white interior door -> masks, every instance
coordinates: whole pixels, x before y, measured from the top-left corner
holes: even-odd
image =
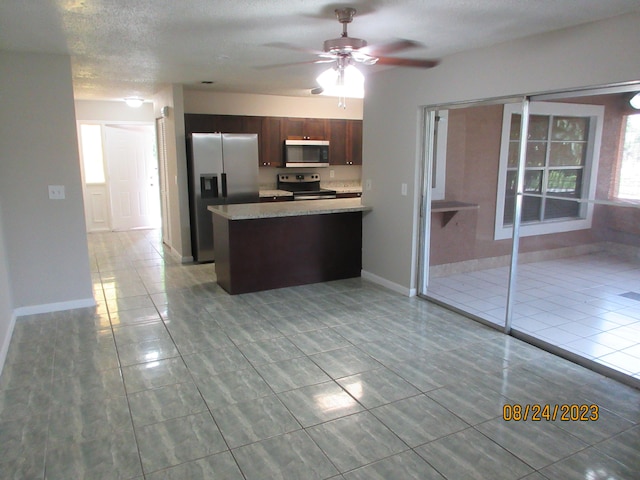
[[[160,226],[160,213],[158,171],[158,166],[154,151],[154,134],[152,126],[116,125],[106,125],[105,130],[105,142],[106,162],[109,175],[109,188],[113,230],[126,230],[140,228],[155,228]]]

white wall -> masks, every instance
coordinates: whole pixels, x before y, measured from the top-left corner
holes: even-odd
[[[363,103],[362,99],[347,99],[347,108],[343,109],[337,105],[337,98],[317,96],[311,97],[293,97],[270,95],[213,92],[199,91],[184,91],[184,109],[186,113],[196,113],[230,115],[273,116],[312,118],[329,118],[362,119]]]
[[[188,185],[184,117],[184,102],[183,89],[181,85],[173,84],[161,89],[153,98],[155,117],[161,118],[161,107],[168,107],[168,114],[165,119],[166,125],[167,158],[168,172],[167,193],[171,235],[171,252],[182,261],[187,262],[192,260],[188,192]]]
[[[78,121],[111,122],[121,122],[126,123],[130,122],[155,123],[154,111],[152,102],[146,102],[138,108],[128,107],[124,101],[107,101],[85,100],[75,100],[75,107],[76,117]]]
[[[12,293],[12,305],[17,314],[70,308],[94,304],[89,267],[88,249],[86,241],[78,147],[77,143],[70,60],[68,56],[0,52],[0,199],[6,256]],[[66,199],[53,201],[48,198],[48,185],[65,185]]]
[[[8,268],[7,254],[4,239],[3,228],[1,199],[0,201],[0,376],[6,358],[15,319],[11,296],[11,291],[10,276]]]
[[[463,53],[446,58],[434,70],[391,69],[369,77],[364,109],[363,160],[363,183],[370,178],[373,190],[364,192],[363,201],[374,208],[363,219],[363,274],[388,284],[408,294],[415,292],[416,278],[419,192],[420,134],[418,129],[421,106],[591,86],[640,80],[640,15],[629,15]],[[408,183],[408,196],[401,196],[401,183]]]

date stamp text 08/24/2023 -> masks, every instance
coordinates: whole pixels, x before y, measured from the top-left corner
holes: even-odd
[[[508,421],[597,421],[599,418],[599,409],[598,405],[592,404],[503,404],[503,420]]]

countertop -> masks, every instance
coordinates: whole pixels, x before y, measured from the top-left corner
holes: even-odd
[[[293,192],[275,189],[260,189],[259,194],[260,197],[291,197],[293,196]]]
[[[266,218],[326,214],[370,211],[372,207],[364,206],[360,198],[347,198],[343,199],[312,200],[289,202],[261,203],[223,205],[208,206],[208,210],[215,214],[219,215],[230,220],[240,220]]]

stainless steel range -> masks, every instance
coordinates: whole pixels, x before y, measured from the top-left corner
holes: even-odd
[[[336,198],[336,191],[327,189],[320,188],[320,175],[313,173],[290,173],[285,174],[278,174],[277,179],[277,189],[293,192],[294,200],[314,200]]]

